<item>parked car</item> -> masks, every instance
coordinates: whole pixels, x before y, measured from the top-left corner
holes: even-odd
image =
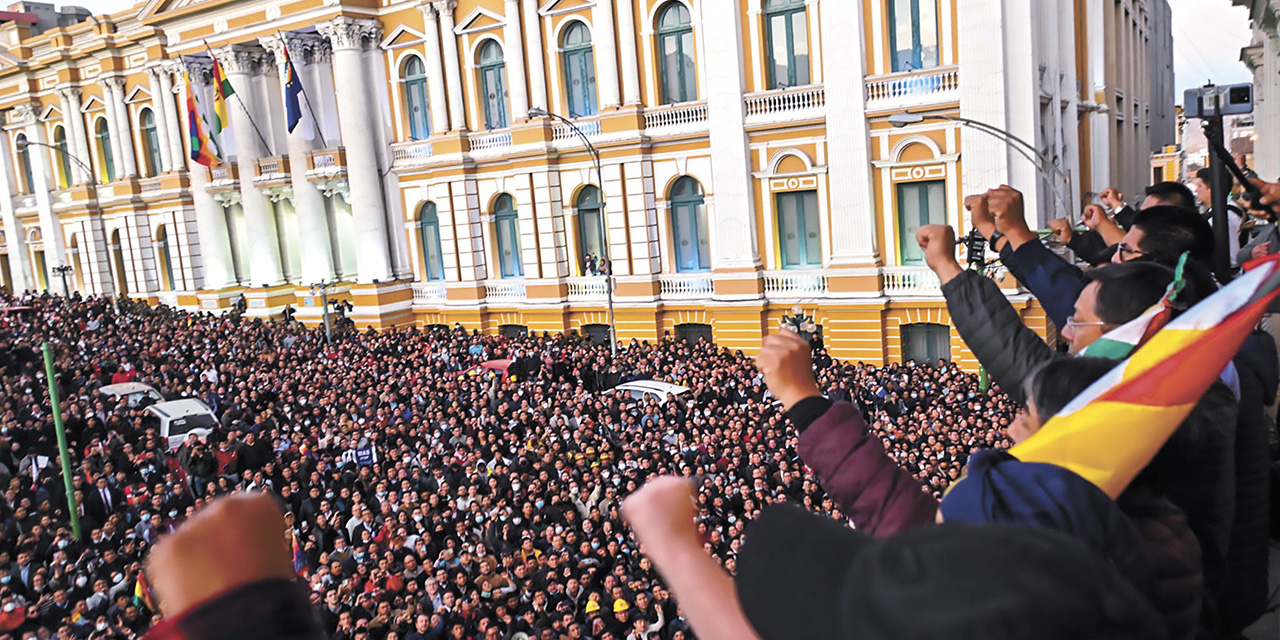
[[[143,424],[150,422],[167,441],[169,450],[174,450],[180,447],[189,435],[194,433],[203,439],[211,434],[219,425],[217,418],[211,409],[199,399],[188,398],[177,400],[157,403],[146,408],[148,415]]]
[[[164,397],[155,389],[148,385],[136,382],[128,382],[103,386],[99,389],[99,393],[114,398],[122,399],[127,407],[136,407],[145,400],[149,400],[154,403],[164,401]]]
[[[621,384],[614,388],[614,391],[626,394],[633,399],[642,400],[649,398],[654,398],[661,404],[665,404],[671,395],[677,397],[689,391],[688,387],[658,381],[646,380],[640,380]]]

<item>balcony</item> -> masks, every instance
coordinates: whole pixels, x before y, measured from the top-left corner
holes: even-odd
[[[930,106],[959,101],[959,72],[957,67],[945,67],[919,71],[912,71],[872,77],[866,81],[867,111],[892,111],[915,107]]]
[[[566,124],[557,124],[552,127],[552,140],[553,144],[568,141],[576,144],[580,142],[573,128]],[[573,122],[588,138],[599,136],[601,132],[601,126],[599,121],[594,119],[590,120],[583,120]]]
[[[485,283],[486,299],[489,302],[521,302],[525,300],[526,296],[526,287],[524,281],[517,281],[513,282],[489,282]]]
[[[902,267],[886,267],[882,269],[884,279],[883,294],[889,297],[941,297],[941,284],[935,273],[927,267],[904,266]]]
[[[510,131],[500,131],[500,132],[484,134],[474,135],[470,137],[470,150],[473,152],[486,152],[504,149],[512,146],[512,135]]]
[[[239,178],[237,165],[225,162],[210,169],[210,179],[211,183],[215,183],[237,182]]]
[[[696,273],[694,274],[664,274],[659,277],[661,299],[666,300],[705,300],[711,298],[714,294],[714,284],[710,273]]]
[[[600,276],[572,278],[568,280],[568,302],[601,302],[606,301],[608,292],[606,278]]]
[[[426,305],[433,305],[443,303],[447,297],[447,291],[444,284],[436,282],[416,282],[411,285],[413,296],[413,303],[415,306]]]
[[[705,102],[671,105],[653,109],[647,109],[644,114],[644,124],[646,133],[650,135],[659,135],[697,131],[704,131],[708,128],[706,124],[708,117],[707,106]]]
[[[278,156],[274,157],[260,158],[255,162],[255,175],[253,179],[253,184],[258,187],[282,187],[290,184],[290,165],[288,156]]]
[[[764,290],[765,298],[771,300],[805,298],[823,296],[827,293],[828,287],[827,277],[825,273],[818,271],[772,271],[764,273]]]
[[[210,168],[210,181],[205,190],[214,197],[217,201],[225,206],[231,205],[240,202],[238,165],[225,162],[217,166]]]
[[[743,99],[747,124],[757,124],[825,118],[825,89],[821,85],[763,92],[748,95]]]
[[[331,180],[337,177],[345,176],[347,169],[344,147],[337,148],[317,150],[308,153],[307,179],[313,181]]]
[[[37,205],[36,195],[32,194],[24,194],[22,195],[17,195],[12,198],[13,206],[15,210],[34,210]]]
[[[431,142],[423,140],[416,140],[392,144],[392,169],[396,171],[425,165],[430,161],[433,155],[433,146]]]

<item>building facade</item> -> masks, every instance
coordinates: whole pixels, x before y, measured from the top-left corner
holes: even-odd
[[[815,316],[827,344],[840,357],[870,362],[944,356],[977,366],[952,330],[938,287],[912,238],[921,224],[944,223],[967,229],[962,196],[1005,183],[1021,187],[1036,221],[1071,216],[1106,185],[1134,193],[1145,183],[1150,151],[1173,141],[1172,120],[1165,133],[1158,86],[1165,0],[723,0],[203,0],[151,0],[129,10],[60,27],[14,21],[0,25],[0,153],[5,283],[14,288],[62,288],[53,267],[68,264],[67,287],[88,294],[142,296],[189,309],[222,310],[244,295],[251,315],[273,315],[292,305],[302,321],[318,321],[322,307],[312,285],[323,281],[354,304],[357,325],[463,325],[493,332],[575,330],[600,336],[610,319],[600,258],[609,256],[620,339],[689,335],[750,351],[796,305]],[[210,170],[189,160],[186,72],[205,119],[212,118],[212,57],[220,61],[231,87],[227,129],[214,136],[228,162]],[[301,122],[288,132],[283,97],[286,51],[304,90]],[[1030,326],[1051,332],[1041,309],[1009,278],[1001,283]],[[957,121],[965,118],[1011,133],[1026,147]],[[922,114],[925,120],[896,127],[891,115]]]
[[[1233,4],[1248,8],[1253,34],[1253,40],[1250,45],[1242,50],[1241,59],[1254,74],[1255,96],[1253,166],[1261,178],[1271,181],[1280,179],[1280,95],[1280,2],[1273,0],[1233,0]]]

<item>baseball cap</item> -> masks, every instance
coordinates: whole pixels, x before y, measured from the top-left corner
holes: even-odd
[[[1077,539],[1055,531],[1018,525],[982,525],[951,523],[925,527],[880,540],[794,506],[783,504],[769,506],[747,531],[747,540],[738,558],[735,582],[741,607],[762,640],[789,640],[795,638],[855,638],[859,640],[967,637],[1052,640],[1080,638],[1138,640],[1167,638],[1164,624],[1152,606],[1108,564]]]

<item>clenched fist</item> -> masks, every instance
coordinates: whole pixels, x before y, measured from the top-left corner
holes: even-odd
[[[1067,244],[1072,240],[1074,231],[1072,225],[1068,220],[1059,218],[1048,221],[1048,227],[1053,233],[1057,240],[1062,244]]]
[[[938,276],[941,282],[945,284],[964,271],[956,257],[956,249],[957,241],[954,229],[946,225],[926,225],[917,230],[916,237],[917,243],[923,251],[926,263]]]
[[[970,213],[971,222],[983,237],[989,240],[996,230],[996,223],[989,210],[986,194],[967,196],[964,201],[964,206]]]
[[[1106,211],[1100,205],[1094,204],[1090,204],[1085,207],[1082,217],[1084,223],[1090,230],[1097,230],[1099,226],[1103,224],[1108,218]]]
[[[621,513],[636,535],[640,543],[654,549],[679,544],[701,547],[695,522],[697,511],[695,507],[695,488],[690,480],[674,476],[662,476],[652,480],[625,500],[621,506]]]
[[[782,404],[785,411],[804,399],[821,395],[814,374],[811,348],[808,342],[793,332],[785,330],[765,337],[760,354],[756,358],[756,366],[764,376],[767,387]]]
[[[1106,188],[1101,192],[1100,197],[1101,201],[1111,210],[1121,207],[1124,203],[1123,196],[1115,188]]]
[[[1009,237],[1011,242],[1016,242],[1015,237],[1023,239],[1028,235],[1035,236],[1030,231],[1025,219],[1023,197],[1020,192],[1006,185],[1001,186],[986,193],[988,207],[995,222],[997,230]]]

